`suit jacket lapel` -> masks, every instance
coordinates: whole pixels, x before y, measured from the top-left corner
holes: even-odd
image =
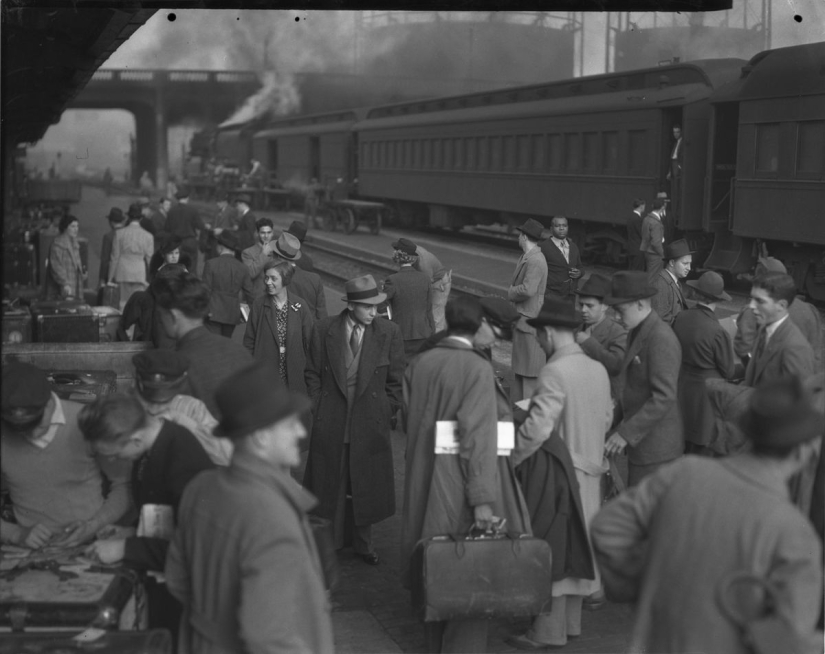
[[[275,315],[275,309],[270,298],[267,298],[263,306],[264,319],[270,330],[271,330],[274,341],[280,346],[280,342],[278,337],[277,322]]]
[[[623,363],[622,372],[627,369],[632,361],[638,354],[641,350],[653,325],[649,315],[638,328],[634,335],[631,331],[628,335],[626,355]]]
[[[326,336],[326,345],[329,363],[332,369],[336,382],[344,396],[347,394],[345,354],[343,350],[346,333],[345,324],[345,319],[346,311],[343,311],[336,320],[332,322]]]
[[[368,385],[377,367],[379,357],[382,350],[387,335],[377,330],[375,322],[365,329],[362,341],[356,389],[356,398],[360,397]]]

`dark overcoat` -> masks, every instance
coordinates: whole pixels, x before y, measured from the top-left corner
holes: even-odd
[[[657,289],[657,294],[651,298],[651,306],[665,323],[672,325],[677,315],[683,310],[687,309],[687,304],[681,286],[667,270],[660,270],[654,277],[652,281],[652,286]]]
[[[569,249],[568,254],[569,261],[565,259],[561,250],[555,243],[551,237],[540,244],[539,247],[546,260],[548,270],[545,294],[566,297],[572,294],[577,288],[578,280],[570,277],[569,272],[571,268],[580,268],[582,264],[578,247],[571,239],[567,239]]]
[[[246,303],[251,305],[254,300],[253,287],[249,271],[246,266],[231,255],[225,254],[207,260],[204,265],[202,280],[210,290],[209,319],[213,322],[224,324],[235,325],[240,322],[241,317],[239,297],[242,291]]]
[[[390,420],[401,404],[402,380],[405,364],[403,341],[398,326],[379,316],[363,332],[354,403],[351,409],[350,473],[355,524],[361,526],[379,522],[395,513],[395,499]],[[343,470],[345,424],[348,412],[345,354],[346,338],[346,310],[337,315],[326,318],[316,323],[313,329],[305,375],[307,390],[312,402],[313,426],[304,484],[320,501],[315,513],[324,518],[334,519]]]
[[[387,295],[392,312],[392,320],[401,328],[402,336],[405,340],[415,340],[428,338],[434,331],[433,315],[430,309],[432,294],[430,278],[425,274],[415,269],[411,266],[402,266],[400,271],[389,276],[384,283],[384,291]]]
[[[290,308],[287,313],[286,359],[288,387],[292,391],[306,394],[305,373],[308,348],[311,340],[314,319],[305,301],[301,298],[287,291],[287,303]],[[256,360],[268,360],[278,365],[280,343],[278,339],[277,323],[270,296],[257,298],[252,305],[243,340],[245,346]]]

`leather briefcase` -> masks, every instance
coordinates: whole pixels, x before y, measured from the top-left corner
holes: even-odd
[[[448,620],[452,619],[532,616],[550,610],[552,587],[552,556],[549,544],[545,540],[524,534],[504,534],[489,536],[441,536],[419,541],[411,559],[413,608],[425,622]]]

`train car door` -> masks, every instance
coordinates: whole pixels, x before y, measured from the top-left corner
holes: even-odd
[[[316,136],[309,136],[309,162],[308,179],[320,179],[321,175],[320,154],[321,150],[320,145],[320,137]]]
[[[735,177],[738,138],[739,104],[735,102],[727,102],[713,105],[713,114],[711,130],[711,147],[706,184],[706,194],[703,218],[703,229],[707,232],[719,232],[728,228],[733,206],[733,181]]]
[[[670,201],[667,210],[667,217],[665,223],[665,236],[667,241],[673,240],[675,229],[678,224],[682,208],[681,204],[684,145],[684,137],[683,117],[681,109],[663,111],[662,165],[662,182],[659,190],[666,192]]]

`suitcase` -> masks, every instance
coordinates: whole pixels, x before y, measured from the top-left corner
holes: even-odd
[[[97,303],[100,306],[106,306],[116,308],[120,307],[120,286],[115,286],[105,285],[98,290]]]
[[[31,313],[28,307],[4,308],[2,316],[2,343],[27,343],[32,341],[32,320]]]
[[[514,617],[537,615],[550,610],[552,586],[552,557],[549,544],[545,540],[527,535],[510,534],[490,537],[440,536],[419,541],[411,560],[412,587],[411,594],[413,608],[425,622],[467,618]]]
[[[34,328],[34,342],[57,342],[62,343],[85,342],[99,342],[99,321],[92,311],[90,306],[82,302],[70,301],[48,301],[36,302],[31,305],[31,310]]]
[[[11,634],[0,636],[0,654],[50,654],[92,652],[96,654],[172,654],[172,638],[167,630],[156,629],[149,631],[107,631],[95,640],[80,642],[73,637],[79,635],[75,632],[66,632]]]
[[[82,630],[90,626],[108,629],[131,626],[134,621],[134,598],[138,582],[136,574],[125,569],[96,567],[70,557],[66,559],[19,560],[17,568],[3,571],[0,586],[0,630],[10,630],[16,632],[44,629]]]
[[[99,342],[106,343],[115,342],[118,329],[121,317],[121,312],[111,306],[96,306],[91,308],[99,322]]]
[[[3,249],[3,286],[18,286],[37,285],[37,264],[34,246],[27,243],[4,244]]]
[[[117,376],[115,371],[108,371],[60,370],[58,371],[47,371],[47,377],[52,389],[59,398],[84,403],[92,403],[97,397],[117,393]]]

